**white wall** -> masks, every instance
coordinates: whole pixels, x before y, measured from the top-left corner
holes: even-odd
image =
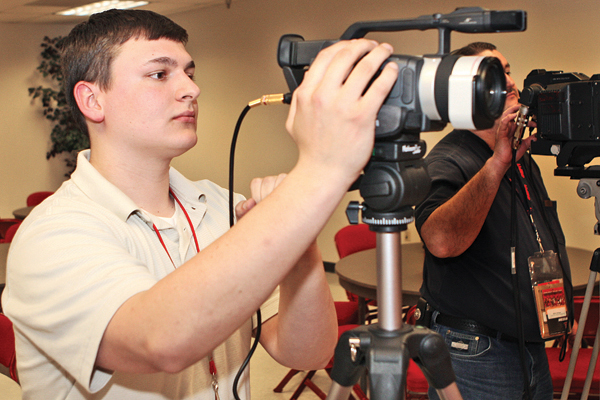
[[[44,190],[54,190],[61,184],[65,172],[61,160],[46,161],[45,155],[49,147],[49,134],[51,130],[51,123],[42,117],[40,103],[33,106],[27,88],[44,83],[35,69],[41,60],[39,56],[42,49],[40,45],[45,34],[52,37],[68,33],[72,26],[56,25],[41,25],[0,24],[0,107],[0,218],[12,218],[12,210],[24,206],[27,195],[33,191]]]
[[[466,3],[431,0],[426,2],[413,0],[234,0],[229,10],[224,5],[170,16],[190,32],[188,48],[197,63],[197,81],[203,91],[200,98],[199,143],[194,149],[174,161],[174,166],[193,179],[208,178],[227,186],[227,166],[231,136],[239,114],[247,103],[263,94],[287,91],[283,76],[276,62],[277,43],[282,34],[298,33],[308,40],[338,37],[355,21],[412,18],[438,12],[447,13],[459,6],[474,5],[496,10],[521,9],[528,11],[528,30],[520,33],[484,34],[452,33],[452,49],[476,40],[493,42],[511,63],[514,78],[518,84],[534,68],[582,72],[590,75],[600,72],[599,44],[596,23],[600,5],[596,0],[576,0],[568,2],[556,0],[526,0],[512,3],[490,0]],[[31,105],[26,92],[36,75],[35,68],[38,63],[39,45],[44,35],[67,33],[71,26],[0,25],[0,44],[4,55],[0,60],[0,91],[3,95],[0,100],[0,168],[2,175],[0,190],[0,217],[9,217],[13,209],[23,206],[27,194],[36,190],[52,190],[58,188],[64,172],[61,162],[45,160],[50,125],[40,118],[39,108]],[[269,106],[252,109],[244,121],[237,146],[236,169],[236,190],[248,195],[248,185],[251,177],[288,171],[294,164],[297,156],[294,144],[283,129],[288,106]],[[577,181],[553,176],[554,158],[537,156],[551,197],[558,200],[559,212],[569,245],[591,249],[599,247],[600,241],[593,234],[595,219],[593,201],[580,199],[575,192]],[[418,55],[437,51],[437,32],[411,31],[368,36],[392,42],[398,54]],[[337,261],[333,238],[334,233],[347,222],[343,213],[348,201],[358,196],[349,193],[319,239],[326,260]],[[428,132],[420,135],[431,148],[443,134]],[[407,235],[409,241],[419,240],[412,224]]]

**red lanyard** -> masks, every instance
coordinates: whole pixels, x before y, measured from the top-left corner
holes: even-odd
[[[524,195],[520,195],[519,197],[524,206],[525,210],[528,215],[540,249],[540,252],[545,252],[542,244],[540,235],[533,217],[533,202],[529,190],[528,181],[521,163],[516,163],[517,167],[518,174],[517,175],[521,182],[524,189]],[[541,212],[545,212],[542,209]]]
[[[179,200],[174,193],[170,187],[169,192],[174,199],[180,207],[184,214],[187,220],[191,230],[197,252],[200,252],[199,246],[195,230],[190,218],[187,212]],[[160,233],[155,224],[153,224],[153,228],[158,237],[160,242],[170,259],[173,265],[175,265],[165,244]]]
[[[174,193],[170,187],[169,192],[174,199],[177,203],[183,212],[187,220],[191,230],[197,252],[200,252],[200,250],[196,234],[195,229],[189,216],[187,212],[182,204],[179,200]],[[219,400],[217,374],[216,364],[215,364],[212,353],[209,359],[209,371],[212,377],[211,384],[215,394],[215,400]],[[153,228],[158,237],[159,240],[165,251],[169,257],[173,265],[175,265],[165,244],[160,233],[155,224],[153,224]]]

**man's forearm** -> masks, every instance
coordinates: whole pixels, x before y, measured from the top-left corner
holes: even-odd
[[[421,227],[421,235],[426,246],[433,255],[440,258],[454,257],[460,255],[474,242],[482,227],[497,193],[501,181],[505,173],[504,169],[499,170],[495,167],[493,158],[490,158],[478,173],[450,199],[435,210]]]
[[[262,344],[272,357],[282,364],[296,369],[309,370],[321,368],[331,359],[337,339],[337,322],[334,304],[324,270],[321,255],[316,243],[312,244],[297,264],[280,284],[280,303],[278,317],[273,319],[274,324],[269,326],[270,321],[263,325]]]

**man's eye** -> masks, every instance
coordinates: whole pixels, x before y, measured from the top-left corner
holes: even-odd
[[[165,78],[166,78],[166,73],[164,71],[160,71],[151,74],[150,77],[161,80]]]

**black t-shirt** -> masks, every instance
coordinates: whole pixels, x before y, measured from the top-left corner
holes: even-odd
[[[460,256],[442,259],[435,257],[426,250],[421,293],[439,312],[462,318],[467,318],[514,337],[518,336],[511,272],[511,185],[509,170],[502,181],[494,201],[478,236],[472,245]],[[454,131],[448,134],[436,145],[425,159],[433,185],[427,197],[416,209],[416,226],[418,231],[432,212],[455,194],[480,170],[493,153],[484,141],[470,131]],[[526,341],[541,341],[527,263],[527,259],[539,250],[534,229],[525,208],[524,191],[521,181],[517,180],[516,218],[518,235],[516,251],[516,260],[524,330]],[[527,154],[520,161],[533,192],[533,215],[544,249],[557,252],[555,242],[559,246],[563,268],[566,272],[565,283],[568,298],[571,298],[570,271],[565,246],[565,240],[554,205],[549,201],[538,166]],[[543,207],[546,215],[541,214]]]

